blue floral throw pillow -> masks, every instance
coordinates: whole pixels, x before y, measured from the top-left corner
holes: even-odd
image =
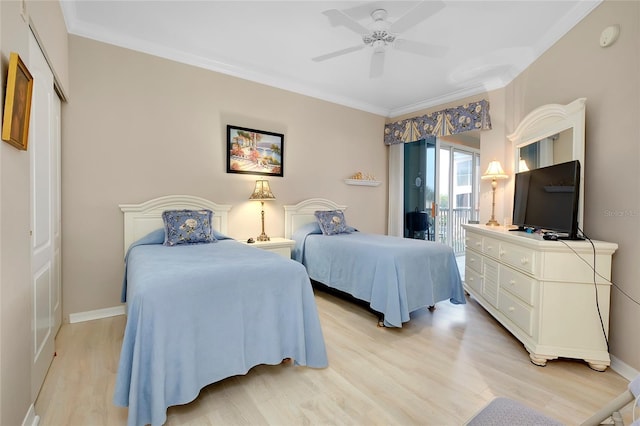
[[[164,246],[173,246],[183,244],[196,244],[211,243],[216,241],[212,231],[212,221],[213,211],[205,209],[203,210],[167,210],[162,213],[165,231]]]
[[[315,216],[324,235],[333,235],[337,234],[350,233],[350,230],[346,223],[343,212],[339,210],[331,210],[329,211],[315,211]]]

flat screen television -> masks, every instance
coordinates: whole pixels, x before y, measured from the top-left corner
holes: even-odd
[[[578,235],[578,215],[580,180],[580,163],[578,160],[562,163],[515,174],[513,221],[520,231],[529,228],[552,231],[558,234],[558,238],[567,239],[581,239]]]

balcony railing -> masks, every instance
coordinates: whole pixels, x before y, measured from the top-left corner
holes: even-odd
[[[447,209],[441,208],[437,217],[439,228],[438,226],[439,231],[436,240],[452,247],[456,255],[464,253],[465,239],[465,235],[464,230],[461,225],[468,223],[471,218],[472,208],[457,208],[449,210]],[[478,217],[478,212],[476,209],[475,217]]]

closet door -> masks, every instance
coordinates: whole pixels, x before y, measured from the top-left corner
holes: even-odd
[[[29,47],[29,69],[34,78],[28,147],[30,156],[31,185],[31,235],[32,307],[32,351],[31,394],[33,401],[37,397],[55,352],[54,339],[61,321],[60,280],[60,183],[59,175],[60,123],[60,102],[54,90],[53,75],[35,38],[31,33]]]

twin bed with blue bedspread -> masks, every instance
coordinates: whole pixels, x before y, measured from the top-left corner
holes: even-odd
[[[285,207],[285,237],[295,240],[293,258],[305,265],[310,279],[369,303],[370,308],[384,315],[384,326],[397,327],[410,320],[410,313],[425,307],[432,307],[438,302],[448,300],[457,304],[465,303],[462,283],[452,248],[444,244],[428,241],[359,232],[345,223],[343,211],[347,208],[327,200],[316,198]]]
[[[120,207],[125,213],[125,247],[127,251],[123,297],[127,303],[127,319],[116,382],[114,404],[129,408],[128,425],[162,425],[166,420],[166,411],[169,406],[187,403],[196,398],[203,387],[231,376],[244,374],[258,364],[278,364],[289,357],[297,365],[322,368],[328,365],[324,341],[311,285],[305,269],[302,265],[277,254],[246,245],[214,232],[211,242],[203,244],[179,244],[171,246],[165,244],[166,235],[161,217],[162,211],[179,209],[208,209],[212,211],[213,228],[226,233],[226,214],[230,207],[218,205],[196,197],[179,196],[156,199],[140,205],[125,205]]]
[[[167,196],[140,204],[119,206],[124,213],[126,261],[122,297],[127,304],[127,318],[116,381],[114,404],[129,408],[128,425],[162,425],[166,420],[167,407],[193,401],[204,386],[232,376],[245,374],[258,364],[279,364],[285,359],[292,359],[296,365],[321,368],[329,365],[310,278],[368,302],[373,309],[383,314],[385,326],[401,327],[415,310],[446,300],[456,303],[465,303],[460,277],[452,250],[444,244],[363,233],[340,226],[345,207],[323,199],[312,199],[285,208],[285,237],[297,240],[292,254],[298,262],[236,241],[225,236],[229,207],[191,196]],[[181,238],[201,238],[198,244],[184,243]],[[199,223],[209,224],[211,231],[204,232]],[[329,236],[320,228],[333,226]],[[184,209],[194,216],[182,217]]]

